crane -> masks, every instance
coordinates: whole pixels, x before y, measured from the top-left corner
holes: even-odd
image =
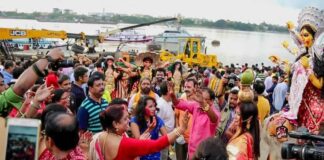
[[[125,27],[116,29],[111,31],[105,32],[104,31],[103,35],[108,36],[121,32],[123,32],[123,31],[132,29],[141,27],[146,26],[147,26],[160,23],[171,21],[176,21],[180,22],[180,18],[179,17],[176,17],[172,18],[168,18],[155,21],[151,22],[144,23],[130,26]]]
[[[83,32],[79,33],[68,33],[65,31],[58,31],[41,29],[41,30],[34,29],[30,29],[10,28],[0,28],[0,53],[1,51],[4,55],[6,59],[7,58],[13,59],[12,51],[8,47],[8,42],[9,40],[18,39],[24,39],[24,38],[32,40],[33,43],[36,44],[38,43],[38,40],[45,38],[53,38],[65,40],[66,39],[76,39],[80,40],[85,41],[90,39],[97,40],[100,42],[103,42],[103,37],[99,35],[87,35]],[[69,44],[67,42],[67,48]]]

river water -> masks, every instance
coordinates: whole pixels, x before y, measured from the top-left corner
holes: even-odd
[[[184,27],[182,28],[194,35],[199,35],[207,37],[206,41],[207,49],[207,54],[216,54],[219,60],[225,64],[236,63],[242,64],[244,63],[255,64],[263,62],[267,65],[272,65],[268,58],[271,55],[277,55],[283,59],[293,60],[294,56],[289,53],[286,49],[281,46],[281,41],[288,40],[290,44],[294,44],[288,34],[270,33],[257,32],[239,31],[216,29],[185,27]],[[63,30],[70,33],[77,33],[84,32],[87,34],[92,35],[96,34],[100,31],[110,30],[119,27],[127,26],[130,24],[119,24],[115,25],[105,24],[92,24],[70,23],[62,23],[40,22],[33,20],[9,19],[0,19],[0,27],[5,27],[27,29],[38,29],[59,30]],[[139,28],[137,31],[149,35],[156,35],[171,27],[163,25],[153,25]],[[115,50],[118,43],[103,43],[105,44],[100,44],[99,49],[105,49],[109,51]],[[220,40],[220,47],[213,47],[210,43],[214,40]],[[131,44],[131,47],[137,47],[141,50],[145,49],[145,44]]]

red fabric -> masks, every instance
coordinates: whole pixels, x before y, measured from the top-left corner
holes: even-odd
[[[113,160],[133,160],[137,157],[141,156],[160,151],[169,145],[169,143],[167,135],[166,135],[162,137],[161,137],[157,140],[140,140],[132,138],[123,137],[120,143],[119,150],[118,148],[118,153],[115,159]]]
[[[321,98],[321,90],[314,87],[309,81],[305,88],[303,95],[303,99],[299,108],[298,119],[300,126],[306,126],[309,131],[313,133],[316,133],[316,131],[319,131],[319,124],[324,121],[324,98]],[[307,108],[306,104],[308,105],[309,109]],[[313,114],[314,119],[313,121],[312,116]],[[316,121],[314,124],[314,120]]]
[[[65,158],[61,159],[62,160],[85,160],[86,158],[86,157],[83,153],[80,147],[77,147],[69,153]],[[39,158],[39,160],[57,160],[53,154],[47,149],[45,149],[42,153]]]
[[[249,133],[244,134],[245,137],[247,142],[247,149],[245,155],[244,153],[240,153],[236,156],[236,160],[254,160],[253,143],[254,145],[253,138]]]
[[[204,85],[206,88],[209,84],[209,76],[208,78],[204,78]]]
[[[57,77],[56,73],[52,72],[50,72],[46,78],[46,83],[47,87],[49,87],[53,85],[54,87],[54,89],[59,89],[58,80],[58,75]]]
[[[16,117],[16,116],[18,112],[19,111],[15,108],[13,108],[9,114],[9,115],[7,116],[12,118]]]
[[[46,105],[45,102],[43,102],[40,104],[40,108],[41,109],[37,110],[37,115],[41,115],[44,109],[45,110],[46,109]],[[14,107],[11,111],[8,116],[12,118],[16,117],[16,116],[18,113],[18,111],[16,107]],[[30,106],[30,103],[28,107],[27,107],[25,112],[27,112],[29,110]]]

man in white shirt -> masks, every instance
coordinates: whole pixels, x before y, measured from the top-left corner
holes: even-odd
[[[270,70],[272,69],[268,70],[268,75],[265,80],[264,82],[265,86],[265,91],[271,88],[273,84],[272,79],[272,70]]]
[[[168,133],[172,131],[174,131],[173,130],[175,126],[175,113],[173,109],[173,105],[171,99],[171,98],[168,94],[168,89],[167,82],[165,81],[163,82],[162,82],[160,86],[160,90],[162,95],[162,97],[157,100],[157,108],[159,109],[158,114],[158,115],[164,122]]]
[[[168,133],[172,132],[175,126],[175,113],[173,109],[173,106],[171,97],[168,93],[168,83],[167,81],[163,81],[160,85],[160,89],[161,97],[157,100],[158,116],[163,120]],[[161,151],[161,160],[167,160],[168,158],[168,148],[167,148]]]
[[[277,112],[281,111],[281,110],[285,103],[286,95],[288,91],[288,84],[286,80],[285,82],[285,77],[283,76],[281,76],[279,81],[280,83],[275,87],[272,97],[273,95],[273,100],[272,104],[275,110],[274,112]]]

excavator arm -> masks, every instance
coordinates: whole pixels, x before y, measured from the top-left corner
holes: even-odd
[[[45,29],[40,30],[28,29],[4,28],[0,28],[0,40],[7,40],[11,39],[28,38],[36,39],[45,38],[57,38],[64,39],[68,38],[67,35],[68,34],[64,31],[59,31],[43,30]]]
[[[84,40],[89,39],[95,39],[100,41],[98,42],[102,42],[103,40],[103,36],[97,35],[84,35],[86,34],[82,32],[80,33],[68,33],[64,31],[57,31],[49,30],[41,29],[43,30],[29,29],[7,28],[0,28],[0,40],[20,39],[21,38],[39,39],[44,38],[53,38],[64,39],[71,38]]]

